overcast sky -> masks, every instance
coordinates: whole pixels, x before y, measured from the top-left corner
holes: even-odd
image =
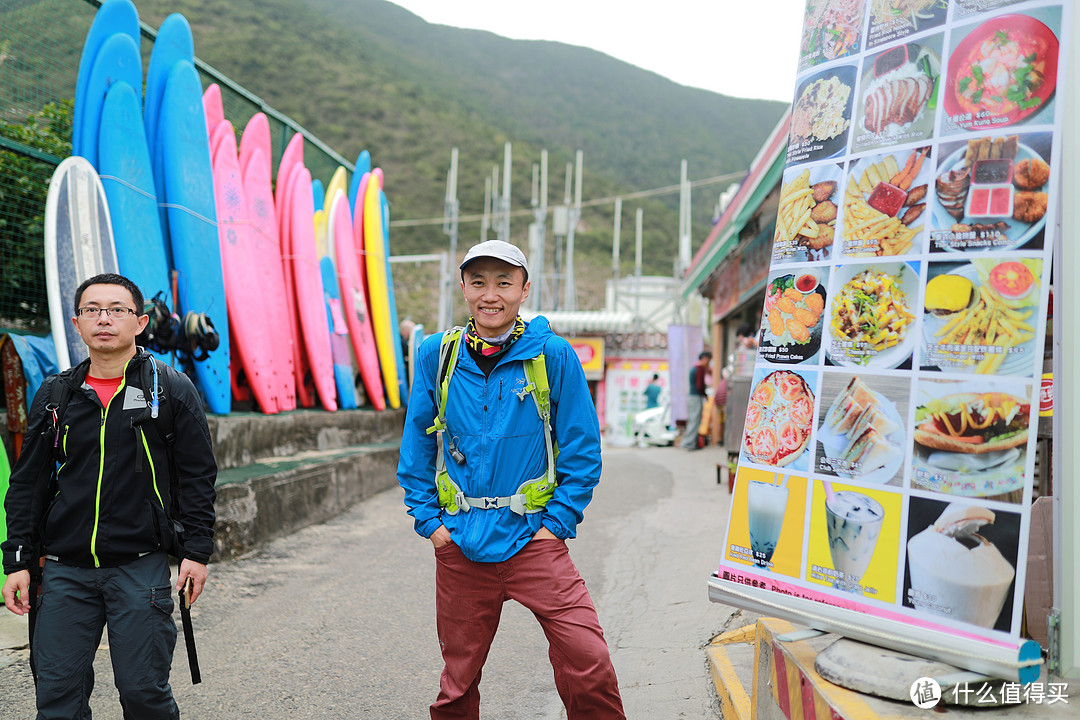
[[[390,0],[432,23],[485,30],[510,38],[548,40],[589,47],[688,86],[703,88],[734,97],[773,99],[791,103],[794,90],[799,37],[806,0],[662,0],[658,2],[621,2],[602,0]]]

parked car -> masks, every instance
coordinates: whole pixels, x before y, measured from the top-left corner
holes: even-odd
[[[632,432],[635,442],[639,447],[654,446],[669,446],[674,444],[677,433],[671,420],[670,406],[666,404],[659,407],[648,409],[637,413],[634,417],[632,423]]]

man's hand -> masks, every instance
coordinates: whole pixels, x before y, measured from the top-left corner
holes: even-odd
[[[558,539],[547,527],[543,526],[533,535],[532,540],[554,539]]]
[[[451,543],[452,539],[449,530],[442,525],[440,525],[429,537],[435,549],[440,548]]]
[[[29,587],[30,583],[30,572],[26,569],[8,575],[4,584],[2,592],[5,605],[9,611],[20,616],[30,611]]]
[[[208,573],[206,565],[197,562],[189,559],[184,559],[180,564],[176,589],[179,592],[184,586],[189,576],[192,581],[192,589],[188,600],[189,604],[193,604],[201,593],[205,585]]]

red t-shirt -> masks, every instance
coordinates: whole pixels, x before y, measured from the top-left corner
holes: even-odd
[[[89,375],[86,376],[86,383],[95,390],[103,406],[107,407],[110,401],[123,381],[122,377],[106,379],[96,378]]]

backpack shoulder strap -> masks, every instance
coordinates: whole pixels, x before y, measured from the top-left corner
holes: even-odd
[[[173,368],[151,356],[142,365],[142,381],[144,394],[147,394],[150,410],[150,416],[160,436],[165,442],[169,449],[170,456],[176,439],[175,434],[175,423],[173,409],[170,403],[170,387],[172,379],[168,376],[170,371],[175,372]]]
[[[432,426],[427,429],[427,434],[440,433],[446,429],[445,414],[450,382],[458,360],[460,344],[464,333],[464,327],[456,326],[445,332],[442,337],[439,354],[438,371],[436,382],[438,397],[437,415]]]

